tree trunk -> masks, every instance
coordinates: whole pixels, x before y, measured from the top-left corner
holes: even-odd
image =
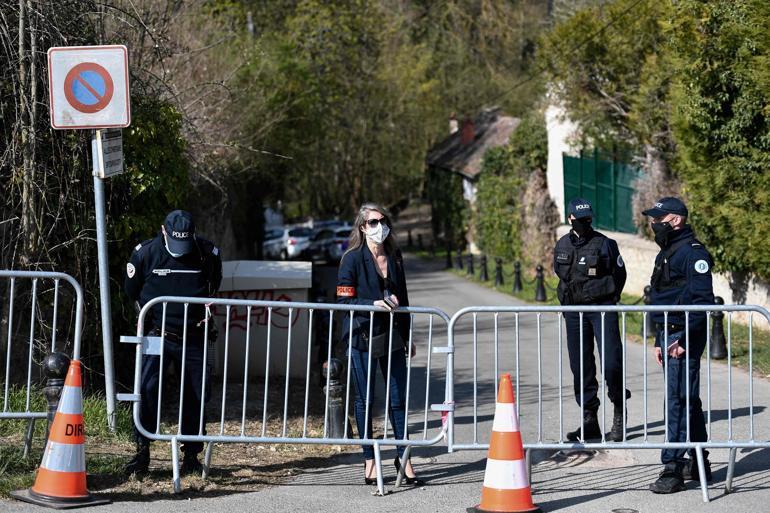
[[[651,144],[645,144],[644,174],[633,184],[636,190],[633,201],[633,209],[636,214],[635,222],[641,234],[648,230],[647,225],[648,220],[641,215],[642,211],[650,207],[659,199],[666,196],[677,196],[680,192],[680,183],[671,176],[669,167],[664,154],[660,149]]]
[[[34,89],[35,76],[31,76],[27,68],[26,31],[25,27],[28,16],[28,4],[26,0],[19,0],[19,36],[18,40],[20,109],[22,164],[22,203],[21,207],[22,241],[21,264],[26,265],[31,264],[36,248],[36,236],[34,182],[34,142],[33,107],[34,99],[30,97]],[[29,63],[34,67],[34,56]],[[34,40],[33,33],[30,40]]]

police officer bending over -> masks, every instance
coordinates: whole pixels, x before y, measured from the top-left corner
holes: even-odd
[[[593,214],[591,205],[586,199],[576,198],[569,203],[569,218],[573,229],[556,243],[554,257],[554,270],[559,278],[558,299],[562,305],[613,305],[618,302],[626,281],[627,273],[616,242],[593,229],[591,225]],[[604,331],[602,335],[602,313],[583,312],[582,324],[579,312],[567,312],[565,317],[568,351],[573,378],[575,399],[579,405],[583,404],[582,418],[585,440],[600,438],[602,434],[597,415],[600,404],[598,393],[597,371],[594,356],[594,337],[601,356],[603,339],[605,369],[604,374],[609,396],[614,405],[614,411],[612,428],[607,438],[612,441],[622,441],[624,420],[623,411],[623,390],[622,347],[618,325],[618,316],[616,312],[604,313]],[[568,441],[578,441],[581,436],[581,425],[575,430],[566,434]],[[583,372],[581,377],[581,329],[582,338]],[[626,390],[626,398],[631,394]]]
[[[685,312],[669,312],[667,319],[662,311],[651,314],[657,330],[655,346],[655,359],[667,374],[667,439],[671,442],[687,442],[687,414],[690,418],[690,442],[706,442],[707,435],[699,392],[700,360],[706,345],[708,319],[705,312],[690,312],[686,319]],[[651,305],[714,305],[714,299],[711,270],[713,264],[711,256],[702,243],[697,240],[691,227],[687,224],[688,210],[679,198],[667,197],[659,200],[654,207],[643,212],[650,220],[655,239],[661,250],[657,256],[651,282]],[[685,489],[684,480],[699,480],[696,452],[691,448],[689,460],[686,449],[663,449],[661,458],[664,468],[659,477],[649,488],[655,493],[674,493]],[[706,480],[711,481],[710,462],[705,459]],[[687,389],[688,359],[689,363],[689,390]],[[686,411],[688,395],[690,411]],[[689,339],[685,332],[689,327]]]
[[[136,246],[126,267],[125,291],[129,298],[143,307],[151,299],[162,296],[210,297],[218,290],[222,277],[222,266],[218,248],[212,243],[196,236],[194,223],[190,212],[175,210],[167,216],[157,236]],[[155,432],[157,425],[159,372],[166,372],[169,364],[173,361],[177,374],[181,374],[185,318],[184,305],[168,303],[166,311],[164,341],[164,369],[160,369],[160,356],[144,355],[142,363],[140,419],[145,430]],[[205,325],[205,306],[192,304],[188,306],[185,356],[184,397],[182,408],[182,434],[197,435],[199,431],[203,368],[203,348]],[[149,464],[149,440],[135,430],[137,449],[136,455],[126,466],[126,473],[146,474]],[[182,472],[187,473],[200,471],[202,467],[197,456],[204,448],[201,442],[186,442],[181,446],[184,453]],[[160,336],[163,319],[163,303],[153,306],[145,321],[145,334]],[[205,414],[203,423],[205,435]]]

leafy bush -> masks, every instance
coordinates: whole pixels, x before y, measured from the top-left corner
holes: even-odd
[[[513,133],[507,146],[488,150],[485,154],[477,192],[476,224],[478,232],[478,244],[485,253],[508,260],[517,260],[521,258],[521,231],[525,205],[523,204],[525,189],[529,176],[536,169],[545,169],[547,161],[547,134],[542,113],[535,110],[524,118]]]

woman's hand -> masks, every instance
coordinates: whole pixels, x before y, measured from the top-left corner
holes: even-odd
[[[417,354],[416,350],[416,346],[412,341],[410,351],[410,358],[414,358],[416,355]]]
[[[374,300],[373,306],[383,308],[388,311],[391,311],[391,308],[382,300],[376,300],[375,302]]]
[[[659,366],[663,367],[663,360],[662,351],[660,347],[655,347],[655,359]]]
[[[373,302],[373,306],[380,307],[385,309],[389,312],[395,310],[383,300],[377,300]],[[395,305],[396,309],[399,305],[398,298],[394,295],[392,295],[387,298]]]

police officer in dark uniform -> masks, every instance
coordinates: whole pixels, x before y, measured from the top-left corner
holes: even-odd
[[[212,242],[196,236],[194,223],[190,212],[176,210],[168,214],[157,236],[136,246],[126,267],[125,291],[129,298],[142,306],[152,299],[161,296],[210,297],[218,290],[222,277],[222,265],[219,250]],[[164,368],[173,361],[177,374],[181,373],[183,346],[185,350],[184,402],[182,408],[182,434],[198,435],[202,395],[201,387],[204,367],[203,350],[206,311],[204,305],[189,305],[186,320],[186,341],[183,345],[185,313],[183,304],[167,304],[165,320]],[[145,355],[142,362],[140,418],[142,426],[150,432],[155,432],[157,420],[159,373],[168,369],[160,369],[160,356]],[[149,464],[149,441],[136,430],[137,453],[125,469],[128,474],[142,474],[147,472]],[[188,442],[181,445],[184,452],[182,471],[188,473],[200,471],[202,467],[197,456],[204,448],[201,442]],[[163,304],[153,306],[145,319],[145,333],[160,336],[163,319]],[[205,435],[205,415],[203,422]]]
[[[613,305],[618,302],[626,281],[627,273],[616,242],[591,228],[593,213],[591,204],[583,198],[574,198],[569,204],[569,219],[573,229],[556,243],[554,255],[554,271],[559,278],[558,299],[562,305]],[[610,400],[614,405],[613,426],[607,438],[612,441],[621,441],[624,437],[622,352],[617,313],[609,312],[604,314],[604,333],[602,337],[602,313],[583,312],[582,324],[579,312],[565,313],[568,350],[576,400],[579,406],[583,400],[582,424],[585,440],[600,438],[602,433],[597,414],[600,404],[598,393],[597,370],[594,355],[594,337],[601,356],[602,338],[604,342],[604,375]],[[575,430],[566,434],[569,441],[578,441],[581,436],[581,425]],[[583,372],[581,377],[581,329],[582,337]],[[631,396],[626,390],[626,398]]]
[[[651,305],[714,305],[714,299],[711,270],[713,266],[712,258],[702,243],[697,240],[691,227],[687,224],[688,210],[679,198],[667,197],[659,200],[654,207],[643,212],[650,220],[655,239],[661,250],[657,256],[651,282]],[[668,383],[667,438],[670,442],[687,442],[687,398],[689,394],[690,442],[706,442],[707,435],[699,390],[700,360],[706,345],[708,319],[705,312],[690,312],[687,319],[684,312],[669,312],[667,317],[658,312],[651,314],[657,330],[655,348],[656,359],[667,374]],[[661,458],[664,468],[659,477],[649,488],[655,493],[674,493],[685,489],[684,480],[699,480],[695,449],[691,450],[689,460],[686,449],[663,449]],[[705,460],[706,481],[711,481],[710,462]],[[687,387],[687,371],[689,359],[689,391]],[[686,334],[685,329],[689,327],[689,340]]]

